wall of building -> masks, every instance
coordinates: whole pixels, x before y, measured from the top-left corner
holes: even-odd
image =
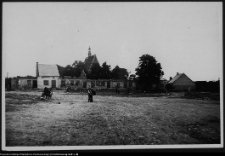
[[[33,81],[32,80],[28,80],[31,82],[29,84],[27,83],[28,79],[20,79],[18,80],[19,88],[20,89],[31,89],[33,84]]]
[[[90,87],[98,90],[99,89],[107,89],[108,87],[108,82],[110,83],[110,87],[111,89],[114,88],[119,84],[121,89],[130,87],[135,88],[135,83],[133,82],[126,82],[122,80],[121,81],[103,80],[96,80],[84,79],[80,79],[74,78],[76,79],[70,78],[64,78],[62,79],[58,77],[38,77],[37,81],[39,90],[40,89],[42,89],[45,87],[50,88],[52,87],[51,80],[56,80],[56,88],[66,89],[68,87],[75,90],[78,89],[82,89]],[[44,80],[48,80],[49,81],[48,85],[44,85]]]
[[[61,79],[58,77],[38,77],[37,80],[37,84],[39,89],[43,89],[44,87],[51,88],[52,86],[52,80],[56,80],[56,88],[61,88]],[[44,85],[44,80],[48,80],[48,85]]]
[[[101,89],[107,89],[108,87],[108,83],[110,84],[109,87],[110,89],[115,88],[119,83],[120,89],[130,87],[135,88],[135,86],[136,86],[134,82],[130,82],[126,81],[126,82],[122,80],[121,81],[107,80],[106,79],[100,80],[83,79],[79,79],[75,78],[76,79],[70,78],[65,78],[61,79],[61,84],[60,88],[64,89],[68,87],[71,87],[69,88],[73,89],[88,88],[90,87],[98,90]]]
[[[15,90],[19,89],[18,79],[14,78],[12,78],[11,81],[11,89]]]
[[[78,79],[68,78],[65,78],[61,79],[61,86],[59,87],[63,88],[61,89],[69,87],[73,89],[83,88],[83,86],[86,81],[86,79]]]

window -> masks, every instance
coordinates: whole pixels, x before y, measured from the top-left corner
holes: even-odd
[[[49,81],[48,80],[44,80],[44,85],[49,85]]]
[[[74,84],[74,81],[72,79],[70,82],[71,86],[75,85]]]
[[[102,81],[101,84],[101,86],[105,86],[105,81]]]

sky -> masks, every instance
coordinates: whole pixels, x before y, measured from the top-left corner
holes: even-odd
[[[135,74],[135,68],[138,68],[139,58],[144,54],[148,54],[154,57],[161,65],[164,72],[164,78],[168,79],[175,76],[177,72],[184,73],[194,81],[208,81],[222,79],[222,2],[3,2],[2,39],[3,77],[26,76],[28,75],[35,76],[36,66],[36,62],[43,64],[57,64],[62,66],[71,65],[76,60],[84,61],[88,54],[88,49],[90,45],[92,55],[95,53],[101,66],[105,62],[110,65],[112,70],[117,65],[122,68],[126,68],[131,74]]]

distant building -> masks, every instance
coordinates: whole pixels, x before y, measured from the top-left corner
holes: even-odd
[[[95,63],[99,64],[99,62],[96,55],[97,54],[91,55],[91,49],[89,46],[88,52],[88,56],[85,60],[85,62],[84,60],[85,66],[87,71],[90,72],[91,70],[92,65]]]
[[[61,77],[61,87],[59,88],[63,88],[70,87],[71,89],[86,88],[87,84],[87,80],[85,72],[84,73],[83,69],[79,77],[75,77],[67,76]]]
[[[36,74],[38,87],[39,89],[42,88],[46,87],[49,88],[60,88],[61,84],[61,81],[59,72],[58,68],[56,64],[54,65],[38,64],[38,61],[36,64]]]
[[[167,83],[170,84],[171,84],[173,88],[173,91],[189,91],[194,90],[196,89],[196,85],[195,84],[186,74],[182,73],[176,73],[178,74]]]
[[[19,86],[17,88],[21,90],[26,89],[32,89],[37,88],[37,77],[29,76],[22,77],[18,76],[17,77],[17,82],[16,80],[14,84]]]

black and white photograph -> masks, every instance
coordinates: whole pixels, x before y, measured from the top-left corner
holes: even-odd
[[[223,87],[222,2],[57,2],[2,2],[2,149],[6,151],[79,150],[158,149],[171,149],[220,148],[224,147],[223,112]]]

